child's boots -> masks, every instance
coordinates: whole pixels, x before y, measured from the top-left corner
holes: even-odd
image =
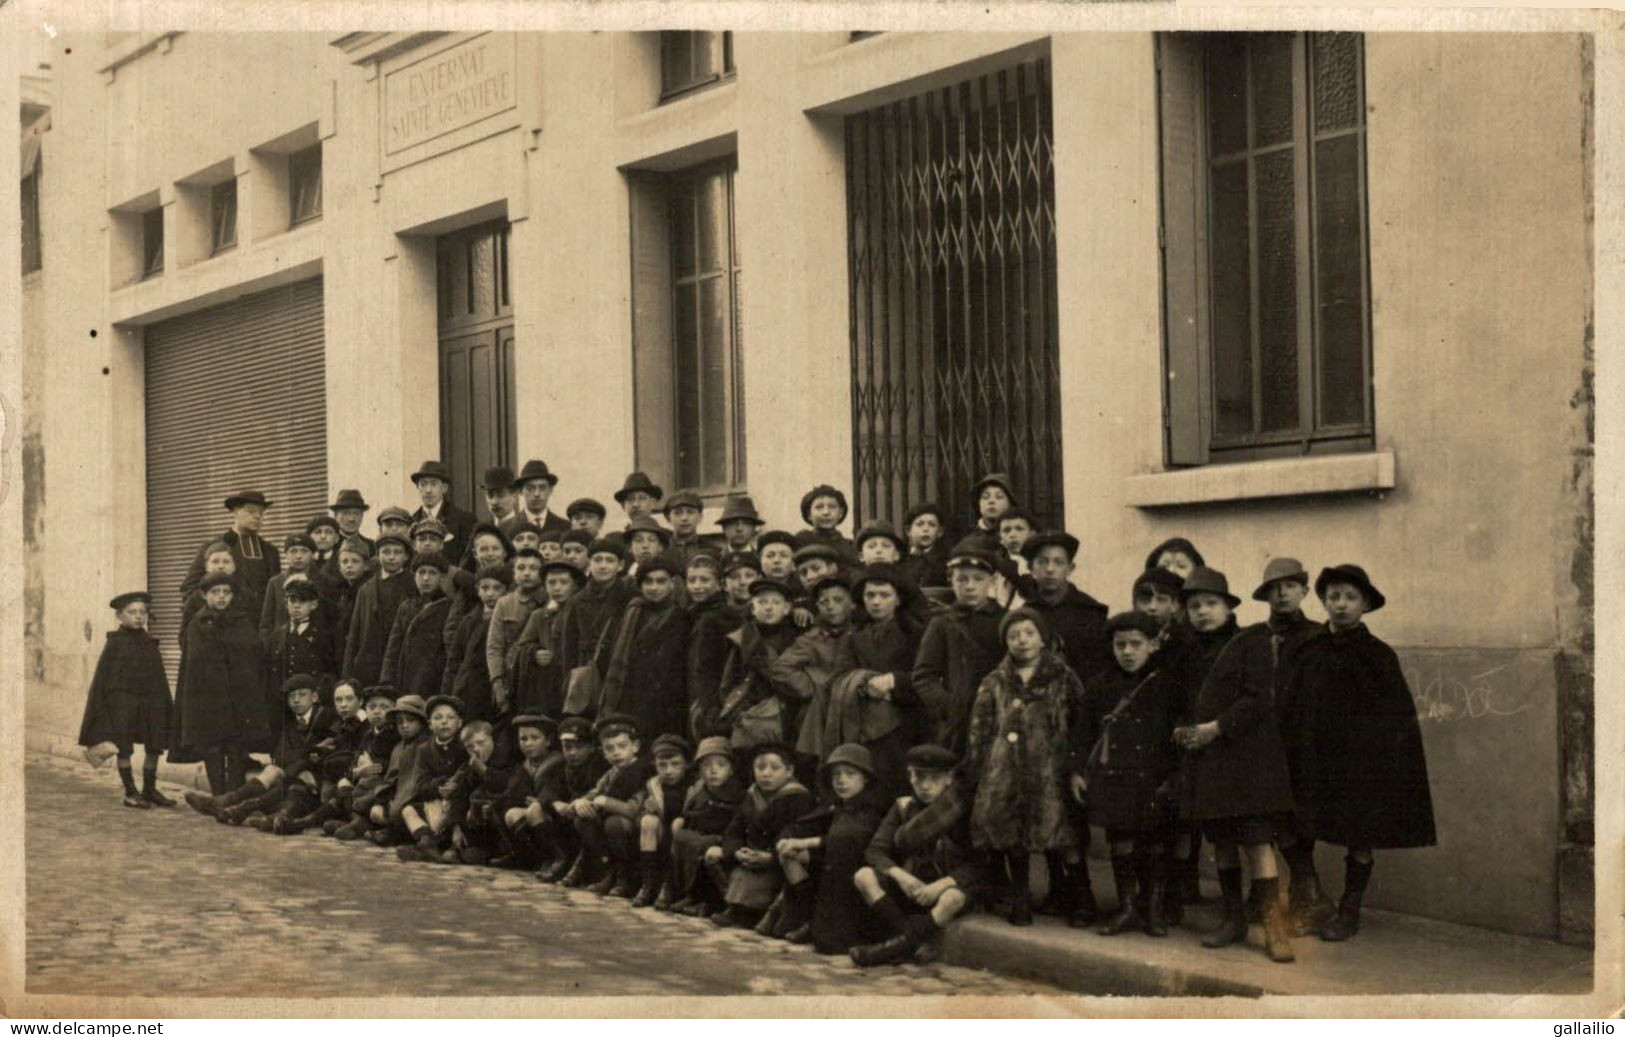
[[[1034,909],[1037,914],[1051,916],[1068,917],[1073,913],[1076,901],[1074,870],[1085,866],[1081,861],[1077,866],[1067,863],[1065,851],[1047,850],[1045,856],[1048,879],[1048,888],[1043,901]]]
[[[1033,924],[1033,914],[1030,890],[1030,855],[1024,850],[1007,854],[1007,860],[1011,881],[1009,923],[1018,926],[1029,926]]]
[[[1086,928],[1095,924],[1098,919],[1098,906],[1092,887],[1088,858],[1085,856],[1073,866],[1070,878],[1073,887],[1072,908],[1069,919],[1069,925],[1074,928]]]
[[[158,789],[155,769],[144,769],[141,795],[142,799],[153,806],[171,808],[177,806],[176,801],[162,794]]]
[[[267,791],[257,778],[243,785],[244,789],[257,787],[259,792],[227,808],[215,815],[217,821],[234,825],[241,825],[256,815],[263,816],[277,808],[284,798],[280,788]]]
[[[1128,931],[1144,928],[1144,920],[1137,903],[1138,889],[1135,856],[1131,854],[1113,854],[1112,867],[1118,902],[1117,910],[1097,931],[1100,935],[1113,936]]]
[[[1202,946],[1209,948],[1218,948],[1245,941],[1248,929],[1242,886],[1241,869],[1235,868],[1220,868],[1218,873],[1223,909],[1221,922],[1201,939]]]
[[[862,968],[905,961],[914,956],[917,950],[934,936],[938,928],[930,913],[904,917],[896,934],[882,942],[854,947],[848,953],[854,963]]]
[[[1189,899],[1186,882],[1185,858],[1169,854],[1162,863],[1165,876],[1165,893],[1162,908],[1162,918],[1166,925],[1171,927],[1180,925],[1184,918],[1184,908]]]
[[[1361,904],[1374,867],[1374,861],[1359,862],[1351,856],[1345,858],[1345,888],[1335,916],[1319,932],[1321,939],[1332,942],[1341,942],[1349,939],[1359,931]]]
[[[401,846],[397,848],[397,858],[402,861],[437,861],[440,855],[439,836],[426,824],[417,832],[412,845]]]
[[[223,823],[227,823],[222,816],[227,809],[241,802],[264,794],[266,790],[263,784],[256,779],[232,791],[215,794],[205,793],[193,790],[185,793],[183,798],[188,805],[196,811],[215,818]]]
[[[1167,878],[1165,857],[1159,852],[1154,851],[1144,855],[1141,879],[1142,886],[1145,890],[1144,932],[1151,937],[1166,937],[1169,931],[1165,915]]]
[[[786,885],[783,894],[783,909],[781,915],[771,935],[799,945],[811,941],[811,922],[815,904],[816,882],[808,877],[799,882]]]
[[[1313,843],[1300,840],[1282,851],[1290,870],[1289,900],[1290,904],[1289,925],[1293,936],[1301,936],[1317,932],[1329,923],[1337,913],[1337,907],[1324,892],[1318,878],[1313,855]]]
[[[1290,962],[1296,959],[1289,939],[1289,928],[1284,906],[1281,901],[1279,887],[1279,878],[1254,879],[1253,885],[1264,915],[1265,949],[1271,960],[1277,962]]]
[[[283,824],[272,827],[276,834],[298,834],[311,829],[319,828],[325,831],[327,822],[339,818],[340,808],[336,802],[329,801],[318,804],[314,809],[300,816],[292,816]]]
[[[785,889],[781,889],[768,908],[756,922],[755,931],[758,935],[768,937],[775,936],[785,909],[786,899]]]
[[[641,908],[653,905],[664,887],[660,856],[659,851],[642,851],[640,854],[639,867],[641,882],[632,902],[634,908]]]

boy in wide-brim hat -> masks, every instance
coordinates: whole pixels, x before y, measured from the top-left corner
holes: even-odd
[[[719,907],[724,889],[711,881],[708,870],[702,866],[706,851],[719,845],[744,796],[746,784],[737,775],[733,752],[726,738],[714,736],[701,740],[696,750],[694,764],[700,778],[685,793],[681,816],[671,824],[671,890],[675,901],[669,906],[673,912],[698,917],[706,917]]]
[[[395,728],[397,737],[381,775],[365,794],[358,791],[353,800],[353,815],[351,821],[334,832],[336,839],[347,841],[365,837],[372,841],[378,831],[387,831],[392,822],[391,813],[394,802],[402,787],[413,789],[416,778],[416,759],[425,739],[427,716],[424,697],[414,694],[398,695],[384,714],[385,723]]]
[[[728,552],[752,551],[757,533],[767,523],[759,515],[751,496],[729,497],[716,524],[721,528]]]
[[[629,521],[641,516],[650,514],[664,495],[664,489],[653,482],[645,472],[634,471],[626,477],[621,488],[613,494],[614,500],[623,508]]]
[[[116,751],[118,772],[123,786],[123,805],[138,809],[176,804],[157,790],[157,772],[160,756],[170,747],[173,706],[170,688],[157,640],[147,633],[146,626],[152,598],[145,590],[117,594],[109,603],[119,625],[108,633],[90,684],[78,740],[91,759],[91,751],[110,743]],[[135,743],[143,744],[143,788],[136,790],[131,763]]]

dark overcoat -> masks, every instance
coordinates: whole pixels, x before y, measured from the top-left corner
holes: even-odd
[[[958,788],[951,787],[942,798],[927,806],[912,795],[902,796],[893,802],[865,851],[865,864],[881,876],[898,866],[926,884],[950,876],[967,896],[973,895],[984,879],[983,856],[973,849],[970,827],[970,810],[963,806]]]
[[[934,617],[925,628],[913,668],[912,685],[928,712],[931,740],[961,755],[965,750],[970,711],[981,682],[1004,655],[998,627],[1004,610],[990,600],[974,611],[955,604],[949,612]]]
[[[1413,697],[1394,649],[1361,624],[1345,632],[1324,631],[1302,644],[1285,692],[1284,722],[1300,821],[1315,838],[1338,845],[1382,849],[1432,846],[1437,840],[1423,740]]]
[[[724,834],[742,802],[746,787],[736,772],[714,791],[702,781],[694,782],[685,795],[681,816],[685,830],[700,835],[720,836]]]
[[[562,714],[565,673],[559,653],[558,642],[562,610],[543,607],[532,610],[516,642],[515,663],[508,676],[517,713],[537,712],[557,718]],[[552,660],[545,666],[536,663],[535,653],[542,648],[552,652]]]
[[[609,661],[602,689],[601,714],[624,713],[636,719],[638,730],[646,746],[659,734],[683,735],[688,729],[688,710],[686,662],[690,631],[687,610],[670,599],[655,605],[640,597],[628,604],[610,637]]]
[[[1105,605],[1069,584],[1061,600],[1053,604],[1046,601],[1039,595],[1036,584],[1029,577],[1020,588],[1027,607],[1039,613],[1043,617],[1053,639],[1050,646],[1060,652],[1067,664],[1082,681],[1112,665],[1114,660],[1106,627],[1108,611]]]
[[[466,706],[465,720],[495,721],[496,714],[486,656],[487,638],[491,626],[482,604],[464,615],[448,650],[441,685],[441,693],[457,696]]]
[[[727,636],[742,626],[747,618],[746,611],[730,602],[725,595],[718,594],[703,603],[690,605],[690,641],[687,656],[687,696],[690,704],[703,703],[702,712],[714,716],[718,693],[731,646]],[[691,735],[701,738],[697,730],[690,730]]]
[[[553,750],[540,761],[534,773],[524,761],[518,763],[509,771],[507,787],[496,801],[497,808],[504,812],[509,809],[525,809],[533,798],[546,810],[554,801],[567,801],[573,798],[569,793],[565,778],[565,760],[561,752]]]
[[[158,641],[145,631],[120,628],[107,633],[105,643],[90,684],[78,744],[88,747],[107,741],[126,749],[140,742],[151,759],[170,747],[173,703]]]
[[[847,800],[839,800],[827,786],[826,776],[823,802],[806,816],[797,820],[787,834],[795,838],[818,837],[822,843],[813,856],[817,884],[811,935],[815,949],[822,954],[844,954],[853,946],[885,937],[874,915],[854,886],[853,875],[865,865],[866,850],[889,805],[889,799],[872,780],[861,792]]]
[[[320,744],[333,736],[333,728],[338,719],[337,714],[329,707],[317,703],[312,710],[307,724],[301,727],[296,716],[288,714],[270,758],[291,777],[297,777],[301,770],[309,769],[319,780],[322,774],[322,763],[329,750]]]
[[[724,833],[722,845],[725,859],[731,862],[738,850],[745,847],[757,850],[771,851],[793,823],[811,811],[818,803],[813,794],[798,782],[792,780],[773,793],[765,793],[753,784],[747,790],[735,815]]]
[[[357,680],[364,688],[378,683],[393,621],[401,603],[415,592],[413,577],[403,572],[387,577],[381,572],[363,584],[358,592],[349,627],[340,676]]]
[[[1127,673],[1115,664],[1084,683],[1078,710],[1072,719],[1070,772],[1086,776],[1089,821],[1105,828],[1133,832],[1154,833],[1172,821],[1175,805],[1172,785],[1160,792],[1176,771],[1179,757],[1171,736],[1181,707],[1182,694],[1175,679],[1160,667],[1155,655],[1139,672]],[[1099,753],[1092,752],[1098,740],[1102,744]],[[1129,705],[1113,715],[1123,701]]]
[[[981,682],[969,723],[963,771],[976,785],[971,821],[973,843],[979,849],[1005,851],[1066,849],[1077,841],[1069,816],[1069,721],[1083,694],[1082,685],[1059,654],[1047,648],[1041,653],[1031,680],[1023,681],[1008,656]]]
[[[307,674],[317,679],[324,701],[328,700],[331,686],[336,680],[339,665],[330,629],[313,616],[303,633],[295,633],[285,619],[275,627],[265,641],[268,668],[267,693],[279,695],[284,681],[295,674]]]
[[[561,610],[556,654],[565,676],[572,669],[592,661],[605,631],[636,594],[624,581],[617,579],[605,584],[590,581],[567,601]],[[607,644],[602,654],[595,657],[601,673],[608,656]]]
[[[788,618],[771,627],[749,621],[726,636],[730,648],[720,683],[714,694],[717,707],[713,715],[705,702],[691,704],[691,718],[697,731],[696,738],[718,735],[728,736],[737,749],[768,740],[784,740],[789,734],[782,725],[790,712],[772,678],[772,668],[779,655],[799,637],[799,630]],[[776,723],[779,729],[776,735],[770,730]]]
[[[946,564],[952,549],[945,539],[940,539],[923,553],[908,552],[898,563],[900,569],[911,578],[918,588],[950,586]]]
[[[326,597],[319,608],[317,616],[327,622],[332,633],[335,650],[341,673],[348,647],[347,643],[352,620],[361,589],[372,579],[373,573],[369,570],[364,570],[362,575],[353,583],[336,576],[326,581],[328,589]]]
[[[1251,625],[1221,646],[1197,693],[1188,721],[1195,723],[1219,722],[1219,736],[1206,746],[1187,754],[1189,776],[1184,813],[1195,821],[1237,817],[1265,817],[1292,811],[1293,799],[1272,699],[1275,647],[1267,623]],[[1194,676],[1203,656],[1218,638],[1198,635],[1185,661],[1187,674]]]
[[[180,589],[183,595],[190,594],[205,576],[205,552],[209,546],[217,542],[224,542],[230,549],[236,564],[236,578],[239,588],[237,604],[251,617],[251,623],[258,620],[265,589],[270,578],[281,571],[280,553],[271,542],[257,534],[249,534],[257,545],[260,557],[251,559],[243,553],[243,537],[234,529],[229,529],[218,536],[212,537],[200,545]]]
[[[449,604],[438,588],[427,595],[415,595],[404,600],[398,608],[386,647],[381,675],[382,682],[395,685],[402,693],[433,693],[440,688],[445,666],[445,650],[442,634],[444,616]]]
[[[193,618],[186,629],[185,663],[177,698],[178,725],[177,746],[199,753],[219,749],[229,741],[237,741],[245,752],[266,752],[272,747],[266,706],[264,653],[255,624],[246,611],[234,604],[222,611],[205,609]]]

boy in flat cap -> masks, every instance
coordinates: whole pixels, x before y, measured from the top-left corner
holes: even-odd
[[[398,536],[407,542],[409,551],[411,531],[414,521],[411,513],[399,506],[391,506],[383,509],[376,518],[379,536]]]
[[[566,509],[566,517],[570,525],[570,531],[581,531],[587,535],[586,543],[597,537],[607,516],[607,510],[601,502],[591,498],[578,498],[570,503]]]
[[[797,547],[813,543],[823,543],[835,548],[843,561],[855,565],[857,560],[856,550],[851,540],[840,532],[839,527],[846,519],[849,510],[846,496],[841,490],[827,484],[821,484],[806,492],[800,503],[800,512],[808,527],[796,534]]]
[[[679,734],[662,734],[654,739],[651,752],[655,774],[646,781],[639,803],[638,838],[640,884],[632,906],[640,908],[660,903],[663,908],[674,900],[667,866],[671,851],[670,841],[672,825],[682,814],[693,746]]]
[[[364,721],[356,742],[356,752],[342,770],[331,774],[335,779],[330,793],[324,788],[321,828],[323,835],[332,836],[351,818],[359,800],[372,796],[383,782],[386,767],[400,738],[399,730],[388,714],[395,704],[396,692],[391,685],[375,685],[362,690],[361,700],[364,711]]]
[[[438,691],[445,666],[445,648],[443,638],[444,615],[449,606],[442,589],[442,580],[447,569],[447,560],[439,551],[417,553],[410,564],[416,593],[403,600],[397,610],[386,647],[381,674],[382,681],[417,692]]]
[[[760,534],[757,539],[757,555],[759,575],[782,581],[789,585],[796,596],[800,597],[802,590],[796,571],[794,558],[795,552],[800,546],[793,535],[783,530],[769,530]]]
[[[273,504],[261,492],[250,490],[231,495],[225,499],[225,509],[232,514],[232,525],[222,534],[212,537],[201,546],[180,588],[183,597],[198,587],[205,574],[206,554],[216,542],[226,544],[232,555],[241,598],[236,605],[253,620],[258,619],[267,582],[281,570],[281,560],[276,548],[259,535],[265,511]]]
[[[622,487],[612,495],[615,500],[623,509],[629,522],[642,516],[651,515],[664,494],[663,488],[652,482],[648,475],[640,471],[634,471],[627,476]]]
[[[340,533],[340,542],[356,537],[371,550],[374,545],[373,540],[363,535],[361,529],[365,513],[370,508],[358,489],[341,489],[328,509],[337,523]]]
[[[1346,563],[1321,569],[1314,587],[1329,617],[1328,627],[1302,643],[1284,691],[1285,731],[1299,821],[1307,836],[1345,847],[1345,885],[1334,916],[1317,930],[1322,941],[1341,942],[1358,933],[1363,897],[1374,867],[1374,850],[1435,846],[1436,831],[1424,746],[1412,694],[1395,651],[1367,628],[1363,617],[1383,607],[1386,600],[1361,566]]]
[[[640,732],[648,736],[679,735],[688,727],[687,662],[690,632],[688,613],[677,601],[679,571],[671,557],[663,555],[643,564],[637,576],[639,596],[631,601],[609,629],[607,659],[601,689],[601,712],[629,714]]]
[[[503,530],[511,539],[519,523],[530,523],[542,532],[553,530],[561,533],[569,528],[569,522],[549,509],[548,503],[559,480],[557,475],[551,471],[544,460],[531,459],[526,461],[514,482],[515,489],[519,491],[519,508],[502,523]]]
[[[1070,722],[1070,788],[1076,801],[1086,804],[1090,822],[1106,829],[1118,902],[1117,910],[1098,932],[1113,936],[1137,928],[1156,938],[1168,935],[1164,911],[1166,847],[1174,814],[1172,779],[1179,764],[1172,737],[1183,699],[1174,677],[1158,665],[1159,620],[1144,612],[1118,613],[1107,621],[1116,665],[1087,680]],[[1074,914],[1074,925],[1086,925],[1088,911]]]
[[[415,591],[415,577],[404,572],[409,549],[407,540],[394,534],[379,536],[376,542],[378,572],[362,583],[357,591],[345,644],[341,675],[359,681],[364,687],[379,683],[385,654],[396,613],[401,605]]]
[[[673,912],[697,917],[707,917],[720,906],[724,888],[711,882],[708,870],[702,866],[707,851],[721,842],[745,794],[745,785],[736,772],[732,750],[725,738],[718,736],[703,739],[696,750],[695,763],[699,778],[684,795],[681,814],[670,826],[671,857],[669,886],[674,900],[669,907]],[[666,909],[657,899],[656,908]]]
[[[552,808],[552,804],[569,799],[565,786],[565,758],[558,748],[558,723],[549,716],[532,713],[522,713],[513,717],[512,726],[517,738],[521,762],[509,772],[507,786],[494,805],[500,830],[509,847],[508,854],[491,862],[500,866],[537,869],[557,859],[561,852],[559,842],[560,822]]]
[[[1111,665],[1112,655],[1105,627],[1108,616],[1108,607],[1071,584],[1079,542],[1073,535],[1057,530],[1044,530],[1028,539],[1022,549],[1028,562],[1030,576],[1024,596],[1027,606],[1042,616],[1055,640],[1054,647],[1062,653],[1068,664],[1082,681]]]
[[[912,673],[912,688],[928,710],[933,741],[958,755],[964,750],[971,707],[980,683],[1004,655],[998,630],[1003,610],[988,597],[995,572],[993,556],[978,537],[966,537],[952,550],[948,565],[955,601],[948,612],[934,616],[925,629]]]
[[[450,559],[460,558],[467,546],[470,533],[477,521],[473,514],[460,508],[448,498],[452,487],[452,477],[449,467],[440,461],[426,461],[410,478],[420,497],[421,504],[411,516],[415,523],[430,520],[436,520],[445,528],[441,550]]]
[[[920,588],[949,586],[947,567],[950,545],[945,536],[942,509],[934,502],[925,502],[912,506],[905,514],[903,528],[907,538],[907,546],[902,564],[905,574]]]
[[[726,909],[710,918],[719,927],[751,927],[761,921],[778,894],[784,878],[776,847],[793,822],[816,807],[816,797],[794,778],[794,750],[780,742],[761,742],[748,750],[754,780],[723,837],[721,845],[707,849],[705,859],[715,882],[724,868],[729,868],[726,884]]]
[[[123,786],[123,805],[139,809],[176,804],[158,790],[156,776],[160,756],[171,744],[173,702],[158,643],[146,630],[151,598],[144,590],[119,594],[110,601],[118,626],[108,633],[89,687],[78,743],[88,750],[107,742],[116,747],[118,772]],[[141,743],[144,750],[142,789],[138,791],[133,779],[132,758],[134,744]]]
[[[482,491],[492,525],[497,525],[514,513],[516,505],[516,494],[514,484],[515,477],[512,469],[506,466],[492,466],[485,470],[482,480]]]
[[[602,667],[599,646],[611,625],[634,596],[635,589],[620,579],[620,571],[626,556],[626,545],[619,540],[601,537],[589,547],[588,584],[573,595],[560,613],[557,654],[562,673],[567,675],[575,668],[589,664]]]
[[[266,656],[269,667],[267,689],[274,687],[280,689],[289,678],[297,674],[308,674],[315,679],[324,697],[338,676],[338,660],[329,627],[317,618],[319,593],[315,582],[300,578],[287,585],[283,593],[285,616],[265,639]],[[272,725],[273,736],[279,735],[286,715],[285,707],[279,701],[277,714]]]
[[[919,955],[934,956],[936,939],[946,925],[973,903],[984,878],[971,844],[969,810],[956,785],[957,755],[940,746],[928,744],[910,748],[906,758],[911,794],[898,798],[891,806],[864,852],[865,865],[854,875],[854,885],[882,926],[894,935],[880,942],[852,947],[849,953],[855,964],[864,967],[900,962]]]
[[[493,709],[499,712],[509,708],[514,699],[514,689],[510,684],[520,651],[521,636],[531,616],[546,603],[542,572],[544,562],[539,551],[532,548],[523,548],[515,552],[513,559],[513,588],[501,596],[492,607],[486,640],[485,659],[490,682]]]
[[[736,748],[742,749],[766,741],[782,741],[786,735],[784,723],[785,704],[772,678],[772,668],[779,655],[800,635],[790,618],[791,590],[785,583],[763,577],[751,585],[750,619],[728,635],[729,649],[719,686],[693,706],[694,730],[703,736],[726,734]]]
[[[722,531],[724,543],[719,549],[725,553],[751,552],[755,550],[755,542],[758,531],[767,523],[758,514],[751,496],[741,496],[728,499],[717,522]]]
[[[187,623],[177,699],[177,744],[186,751],[202,755],[211,790],[219,795],[242,787],[247,775],[249,753],[268,751],[271,741],[264,686],[266,671],[263,648],[252,618],[236,603],[237,585],[233,576],[218,571],[203,578],[198,588],[204,595],[205,607]]]
[[[1184,579],[1170,569],[1155,568],[1144,571],[1135,581],[1130,592],[1134,610],[1150,615],[1159,622],[1158,645],[1160,667],[1171,672],[1177,672],[1181,665],[1180,659],[1191,641],[1191,632],[1185,620],[1180,594]]]
[[[609,766],[599,749],[591,721],[583,717],[568,717],[559,722],[559,747],[564,760],[561,783],[550,787],[556,799],[542,801],[544,814],[555,822],[553,840],[557,857],[537,875],[542,882],[558,883],[581,865],[574,878],[574,885],[583,885],[595,877],[583,859],[583,846],[577,834],[575,803],[590,796]]]
[[[583,528],[572,528],[559,536],[560,559],[574,566],[583,574],[583,583],[588,563],[591,543],[598,537],[599,533]]]
[[[662,511],[672,530],[671,538],[663,553],[672,564],[676,572],[681,573],[695,555],[708,549],[707,541],[699,535],[698,529],[704,506],[703,501],[697,493],[691,490],[680,490],[665,502]]]
[[[900,564],[907,549],[906,543],[889,521],[878,519],[865,523],[854,538],[860,566],[866,568],[882,564]]]
[[[316,545],[314,539],[306,533],[292,533],[285,538],[281,556],[284,569],[271,577],[265,585],[258,619],[261,636],[268,639],[275,628],[286,616],[284,594],[285,584],[290,580],[314,581],[316,577]]]
[[[590,792],[569,804],[582,853],[563,882],[564,886],[583,887],[600,896],[614,895],[630,898],[637,888],[637,822],[641,792],[654,771],[641,754],[641,742],[634,720],[628,716],[609,714],[596,721],[593,731],[608,766]]]
[[[270,763],[257,777],[270,791],[257,807],[245,803],[227,811],[228,815],[244,811],[248,823],[259,830],[284,835],[295,834],[294,821],[311,813],[319,805],[324,761],[332,745],[332,731],[339,718],[337,712],[320,701],[320,689],[317,679],[305,673],[293,676],[284,686],[288,715]],[[274,812],[257,815],[273,808]],[[235,823],[238,819],[233,816],[228,819]]]

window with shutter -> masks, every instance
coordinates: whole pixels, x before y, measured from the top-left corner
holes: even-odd
[[[1362,48],[1360,35],[1350,33],[1163,34],[1157,42],[1161,147],[1166,456],[1171,466],[1368,449],[1373,446]]]

